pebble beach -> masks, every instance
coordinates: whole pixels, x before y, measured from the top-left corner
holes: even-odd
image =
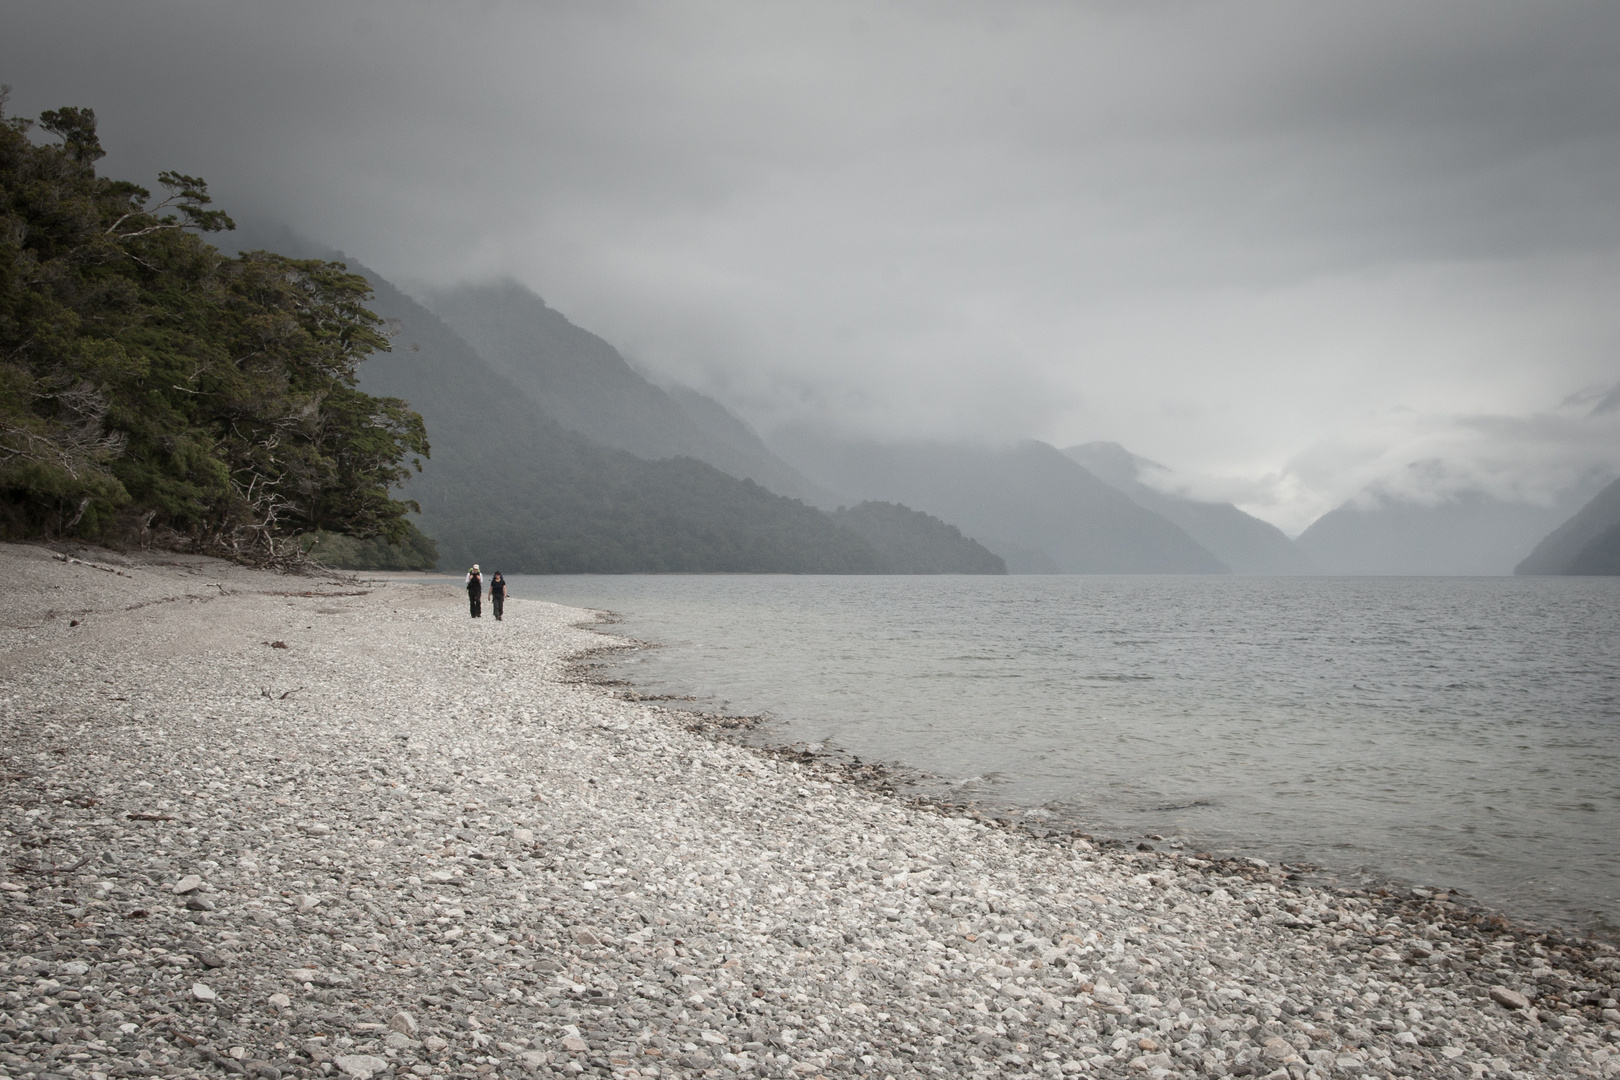
[[[535,601],[509,600],[505,621],[471,620],[458,590],[394,579],[277,575],[171,553],[0,544],[0,829],[0,1077],[424,1077],[872,1077],[1509,1077],[1620,1077],[1620,953],[1607,943],[1540,930],[1435,889],[1328,885],[1302,868],[1130,847],[1091,835],[1039,833],[908,795],[905,783],[838,759],[727,741],[723,725],[584,678],[581,659],[620,646],[590,612]]]

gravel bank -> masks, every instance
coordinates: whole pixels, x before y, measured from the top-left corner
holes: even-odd
[[[872,791],[839,768],[721,743],[664,712],[567,678],[569,656],[602,644],[575,609],[512,600],[506,622],[472,621],[452,589],[275,577],[200,559],[76,552],[79,562],[15,544],[0,547],[0,744],[5,862],[0,868],[0,1076],[283,1076],[954,1077],[986,1076],[1555,1077],[1620,1075],[1619,959],[1609,946],[1538,935],[1432,894],[1370,895],[1311,887],[1278,868],[1032,837]]]

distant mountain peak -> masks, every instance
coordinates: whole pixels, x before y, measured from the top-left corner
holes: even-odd
[[[1133,453],[1119,443],[1110,441],[1095,441],[1066,448],[1063,453],[1080,463],[1099,478],[1114,486],[1141,480],[1144,476],[1154,472],[1167,474],[1171,471],[1164,465]]]
[[[1050,445],[1030,439],[1002,448],[961,443],[848,441],[800,427],[774,433],[774,447],[799,468],[830,487],[866,501],[901,503],[952,524],[1004,559],[1013,572],[1114,573],[1225,573],[1228,567],[1173,522],[1135,502]]]
[[[689,389],[667,389],[654,384],[606,340],[572,323],[521,282],[506,278],[426,293],[423,302],[536,406],[565,427],[599,443],[651,460],[690,456],[738,479],[749,479],[773,492],[822,507],[836,500],[779,459],[748,426],[713,399]]]
[[[1169,519],[1237,573],[1264,574],[1309,574],[1315,569],[1281,530],[1226,503],[1207,502],[1164,490],[1173,483],[1173,474],[1166,466],[1135,454],[1116,442],[1098,441],[1068,447],[1063,453],[1141,506]]]
[[[1570,513],[1566,500],[1555,506],[1501,498],[1474,487],[1465,487],[1452,491],[1404,491],[1388,485],[1372,485],[1314,522],[1298,539],[1299,546],[1328,573],[1386,575],[1504,575],[1511,572],[1538,540]]]
[[[880,570],[880,554],[871,543],[822,512],[688,457],[651,461],[591,441],[549,417],[441,319],[382,278],[356,264],[376,290],[372,309],[402,326],[401,340],[421,346],[375,354],[361,366],[362,385],[370,391],[407,398],[426,418],[434,454],[406,491],[422,504],[421,527],[438,541],[443,566],[465,565],[474,560],[512,572],[776,572],[871,573]],[[536,297],[519,298],[532,309]]]

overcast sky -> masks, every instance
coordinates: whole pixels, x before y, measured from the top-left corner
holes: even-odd
[[[1593,410],[1620,379],[1620,3],[1079,2],[613,2],[0,0],[0,80],[13,84],[12,114],[76,103],[97,109],[111,174],[148,182],[164,167],[206,176],[221,206],[240,217],[283,222],[401,279],[434,285],[511,274],[652,372],[715,393],[763,429],[790,422],[830,423],[852,433],[931,438],[1115,440],[1174,469],[1197,492],[1231,499],[1292,531],[1371,482],[1424,493],[1469,485],[1538,499],[1587,470],[1620,466],[1620,408]]]

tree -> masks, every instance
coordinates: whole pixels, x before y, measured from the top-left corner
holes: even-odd
[[[255,252],[228,259],[199,235],[233,227],[198,177],[163,172],[162,199],[136,184],[97,176],[95,164],[103,155],[92,109],[67,108],[44,112],[38,126],[61,141],[38,146],[29,138],[32,122],[6,117],[0,92],[0,529],[9,535],[111,537],[130,534],[259,563],[298,561],[300,535],[316,529],[396,542],[412,531],[404,515],[417,507],[390,494],[430,452],[422,419],[400,399],[374,398],[357,390],[356,368],[369,353],[389,348],[368,308],[369,285],[342,265]]]

